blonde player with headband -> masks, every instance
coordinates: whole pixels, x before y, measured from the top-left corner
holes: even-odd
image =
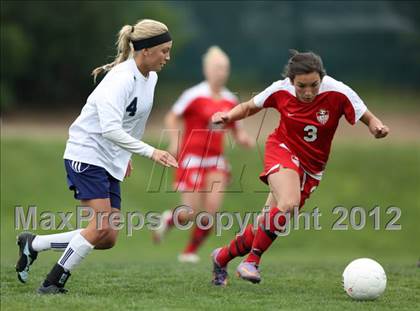
[[[95,79],[101,73],[107,74],[90,95],[78,118],[74,121],[69,130],[69,136],[64,155],[64,159],[69,189],[74,191],[74,196],[84,206],[90,207],[95,215],[86,228],[63,233],[47,235],[34,235],[30,233],[23,233],[18,236],[19,257],[16,267],[18,278],[23,283],[27,282],[29,267],[36,259],[39,252],[52,249],[63,250],[63,254],[54,266],[38,290],[40,294],[66,293],[64,286],[71,273],[93,249],[110,249],[116,244],[118,232],[112,224],[110,218],[113,212],[119,215],[121,205],[120,182],[131,173],[130,157],[133,153],[149,158],[162,165],[169,167],[178,167],[177,160],[166,151],[159,150],[141,141],[147,120],[153,104],[154,91],[157,81],[157,74],[170,59],[170,53],[172,42],[167,26],[160,22],[148,19],[143,19],[133,26],[127,24],[120,30],[117,45],[118,53],[113,63],[96,68],[92,73]],[[97,215],[102,215],[99,223]]]

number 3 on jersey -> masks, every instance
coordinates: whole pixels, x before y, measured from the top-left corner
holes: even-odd
[[[316,140],[317,138],[317,127],[316,127],[312,125],[306,125],[304,129],[305,134],[304,139],[304,140],[308,142],[312,142]]]
[[[126,111],[129,112],[129,116],[134,116],[137,110],[137,97],[135,97],[131,103],[127,106]]]

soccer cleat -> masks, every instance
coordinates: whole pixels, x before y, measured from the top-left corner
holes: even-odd
[[[45,287],[42,283],[41,286],[38,288],[37,293],[42,295],[49,294],[65,294],[69,291],[66,289],[53,284],[46,286]]]
[[[216,259],[219,252],[220,252],[221,248],[217,248],[212,252],[211,256],[213,264],[213,275],[212,284],[216,286],[226,286],[227,284],[228,273],[227,270],[227,266],[221,267],[223,266],[220,266]]]
[[[67,291],[64,287],[66,283],[71,275],[70,271],[61,266],[60,264],[56,263],[51,270],[44,281],[38,289],[38,294],[58,294],[67,293]]]
[[[247,262],[243,261],[238,265],[237,270],[237,275],[241,278],[245,280],[249,281],[255,284],[256,283],[260,283],[261,279],[260,273],[256,264],[251,262]]]
[[[15,266],[18,278],[21,283],[26,283],[29,277],[29,268],[37,258],[38,253],[32,249],[32,241],[37,236],[29,232],[24,232],[19,234],[17,238],[17,244],[19,248],[19,258]]]
[[[168,225],[168,221],[172,218],[172,211],[170,210],[168,210],[163,212],[160,219],[160,223],[159,227],[154,230],[152,234],[153,234],[153,241],[157,244],[159,244],[163,239],[165,235],[168,231],[169,227]]]
[[[197,254],[193,253],[183,253],[178,255],[178,261],[182,263],[197,263],[200,261],[200,257]]]

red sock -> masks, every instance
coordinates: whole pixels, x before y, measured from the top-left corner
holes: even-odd
[[[246,255],[251,249],[254,238],[253,225],[249,224],[241,235],[238,234],[229,244],[221,249],[216,258],[217,261],[222,267],[227,265],[227,263],[236,257]]]
[[[251,250],[248,256],[245,260],[247,262],[252,262],[258,265],[260,261],[262,255],[270,246],[277,236],[275,232],[277,231],[286,224],[286,218],[277,207],[271,207],[268,217],[269,221],[269,225],[266,225],[267,215],[263,215],[263,220],[259,226],[255,235],[252,246]]]
[[[168,219],[166,225],[167,223],[168,228],[170,228],[174,226],[174,221],[173,216]]]
[[[200,245],[202,244],[210,232],[211,228],[204,230],[205,229],[201,229],[197,226],[194,226],[191,236],[190,240],[184,251],[184,253],[195,253]]]

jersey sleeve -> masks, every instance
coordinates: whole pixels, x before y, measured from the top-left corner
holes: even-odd
[[[273,107],[274,103],[274,99],[271,95],[274,93],[272,89],[272,86],[270,86],[260,93],[256,95],[253,99],[256,106],[260,108],[264,108]]]
[[[366,112],[367,108],[362,99],[358,95],[358,94],[349,87],[343,84],[342,92],[345,96],[344,106],[343,109],[345,117],[348,122],[353,125],[360,119],[365,112]]]
[[[103,133],[122,128],[122,123],[125,110],[125,104],[128,100],[134,88],[134,77],[127,73],[122,74],[115,74],[105,81],[103,80],[99,90],[96,90],[100,93],[95,102],[97,108],[100,126]]]
[[[253,98],[253,100],[256,106],[260,108],[266,108],[275,107],[276,105],[276,101],[273,95],[274,94],[279,91],[282,90],[289,91],[287,92],[293,93],[293,87],[290,83],[290,79],[284,79],[286,80],[281,80],[275,82]]]
[[[193,97],[190,91],[186,90],[188,91],[184,91],[182,94],[174,104],[171,109],[173,113],[174,113],[178,116],[182,116],[192,101],[193,99]]]

